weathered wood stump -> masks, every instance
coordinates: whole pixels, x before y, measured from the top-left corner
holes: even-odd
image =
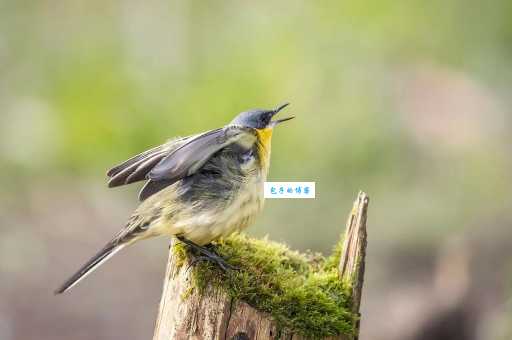
[[[226,290],[211,282],[206,282],[202,290],[194,289],[194,275],[195,268],[188,268],[188,258],[180,259],[173,250],[172,244],[169,257],[157,321],[153,340],[214,339],[247,340],[251,339],[305,339],[318,337],[311,335],[307,336],[289,327],[284,327],[273,318],[273,314],[259,310],[243,300],[235,298]],[[364,275],[366,244],[366,221],[369,198],[365,193],[360,192],[347,221],[346,229],[342,244],[334,258],[340,263],[334,268],[337,272],[337,279],[347,287],[350,302],[346,308],[352,317],[353,323],[353,330],[347,334],[335,334],[321,337],[325,339],[357,339],[359,330],[359,311]]]

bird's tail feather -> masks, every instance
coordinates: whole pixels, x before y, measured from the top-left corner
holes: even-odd
[[[127,243],[120,244],[116,242],[110,242],[101,250],[81,267],[79,270],[60,286],[55,292],[55,294],[60,294],[70,289],[89,274],[110,258],[112,256],[124,247]]]

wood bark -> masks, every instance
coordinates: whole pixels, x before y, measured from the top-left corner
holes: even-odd
[[[172,252],[172,243],[168,262],[158,316],[156,322],[153,340],[182,340],[186,339],[199,340],[205,339],[224,340],[256,340],[273,339],[304,340],[302,336],[296,334],[279,332],[278,328],[269,315],[255,309],[242,301],[234,301],[225,293],[210,286],[201,294],[194,291],[190,294],[189,289],[192,283],[191,271],[187,270],[187,265],[179,266],[176,262]],[[352,312],[359,316],[359,309],[363,283],[366,246],[366,218],[369,199],[366,193],[360,192],[355,202],[347,222],[339,268],[340,280],[346,280],[352,284],[352,295],[353,299]],[[350,339],[344,335],[337,337],[331,337],[325,339]],[[359,321],[356,328],[358,333],[359,329]]]

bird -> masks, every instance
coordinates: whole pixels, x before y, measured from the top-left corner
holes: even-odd
[[[285,103],[274,109],[253,109],[240,113],[228,124],[222,127],[186,137],[177,137],[137,155],[108,170],[108,187],[117,187],[141,181],[146,181],[139,193],[140,204],[128,220],[124,227],[95,255],[57,289],[54,294],[60,294],[69,290],[120,250],[138,241],[164,235],[176,238],[201,254],[200,258],[214,262],[225,270],[233,269],[225,260],[207,247],[213,241],[244,229],[251,224],[264,205],[264,186],[270,166],[271,141],[274,128],[281,123],[296,118],[292,117],[272,120],[274,116],[290,103]]]

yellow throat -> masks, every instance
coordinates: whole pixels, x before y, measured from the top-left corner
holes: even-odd
[[[271,142],[273,130],[272,128],[265,128],[257,130],[258,140],[259,145],[258,150],[259,157],[262,163],[262,167],[268,172],[270,156],[271,148]]]

